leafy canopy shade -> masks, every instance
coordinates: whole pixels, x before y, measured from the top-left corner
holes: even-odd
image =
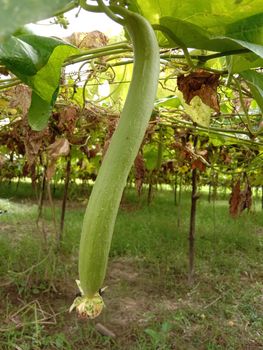
[[[181,0],[177,1],[171,0],[138,0],[132,2],[132,8],[137,10],[153,24],[159,24],[169,29],[172,33],[173,37],[166,34],[164,38],[163,34],[159,36],[160,45],[168,47],[183,44],[187,47],[221,52],[246,48],[263,57],[263,50],[262,46],[263,40],[263,2],[260,0],[251,1],[247,0],[234,0],[230,1],[226,0],[210,1],[202,0],[198,1],[192,0]]]

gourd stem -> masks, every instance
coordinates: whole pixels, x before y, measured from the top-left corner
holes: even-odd
[[[79,5],[84,9],[90,12],[100,13],[104,12],[110,18],[114,21],[121,25],[125,25],[125,21],[120,17],[115,14],[110,8],[104,4],[103,0],[97,0],[98,6],[92,5],[86,3],[86,0],[79,0]],[[114,8],[118,8],[115,6],[111,7]]]
[[[101,8],[102,11],[105,12],[106,15],[114,21],[121,25],[125,25],[124,19],[116,15],[109,7],[104,4],[103,0],[97,0],[98,3],[98,7]]]
[[[101,8],[99,6],[91,5],[90,5],[86,3],[86,0],[79,0],[79,3],[80,7],[87,11],[92,12],[98,13],[102,12]]]

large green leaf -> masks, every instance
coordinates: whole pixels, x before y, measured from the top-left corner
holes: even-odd
[[[173,35],[165,34],[168,43],[163,46],[181,46],[180,44],[182,41],[184,45],[189,48],[205,49],[206,50],[223,52],[224,51],[237,50],[243,47],[237,43],[233,40],[226,38],[213,38],[211,34],[207,31],[200,27],[196,25],[183,20],[167,16],[160,18],[160,24],[165,27],[169,29]]]
[[[263,74],[257,72],[252,70],[248,70],[243,72],[242,71],[241,75],[245,80],[249,81],[249,82],[260,90],[263,96]]]
[[[257,11],[258,13],[252,16],[249,16],[240,20],[238,20],[226,26],[225,35],[226,36],[234,39],[241,40],[244,42],[248,42],[256,44],[260,46],[263,44],[263,10],[260,14],[258,10]]]
[[[38,95],[33,91],[32,94],[31,105],[28,114],[28,121],[30,125],[33,130],[39,131],[43,129],[47,126],[48,122],[52,109],[52,105],[44,100]]]
[[[37,51],[38,57],[38,63],[37,70],[41,69],[47,62],[49,59],[54,49],[62,45],[68,45],[67,43],[59,39],[35,35],[22,35],[17,38],[21,39],[24,42],[30,45]]]
[[[168,42],[163,46],[181,46],[182,43],[189,48],[205,49],[206,50],[222,52],[239,50],[243,48],[247,49],[253,52],[258,56],[263,57],[263,46],[257,43],[263,43],[263,14],[261,17],[261,28],[258,22],[258,26],[250,27],[251,20],[258,16],[254,16],[244,21],[244,26],[249,26],[243,28],[239,26],[240,32],[226,33],[228,35],[220,36],[216,36],[201,27],[183,20],[170,17],[164,17],[160,18],[160,22],[161,26],[169,30],[164,34]],[[249,35],[248,36],[248,32],[253,34]]]
[[[221,37],[222,40],[230,40],[237,44],[238,44],[242,47],[251,51],[262,58],[263,58],[263,46],[261,45],[256,44],[248,42],[241,40],[235,39],[228,37]],[[263,44],[263,41],[262,42]]]
[[[25,24],[46,18],[51,17],[54,13],[62,8],[72,1],[66,0],[47,0],[43,1],[29,0],[0,0],[0,38],[5,35],[13,32],[19,27]]]
[[[21,74],[32,75],[36,74],[37,70],[38,60],[39,58],[36,50],[30,45],[18,38],[14,37],[10,37],[10,38],[0,45],[0,64],[4,65],[17,76],[20,77]]]
[[[167,16],[183,20],[198,26],[203,29],[216,36],[226,34],[226,27],[229,33],[234,26],[233,24],[252,16],[263,13],[263,2],[260,0],[216,0],[218,1],[202,0],[197,1],[195,0],[134,0],[129,2],[135,3],[135,7],[153,24],[159,23],[160,18]]]
[[[180,0],[176,1],[172,0],[137,0],[132,2],[134,7],[147,18],[153,24],[159,24],[166,27],[169,31],[173,33],[173,38],[166,33],[166,41],[163,36],[158,38],[162,46],[173,46],[181,43],[190,48],[196,48],[222,52],[236,50],[243,48],[249,49],[263,58],[262,46],[263,40],[263,2],[260,0],[243,0],[239,1],[233,0],[220,0],[214,1],[202,0],[198,1],[192,0]]]
[[[28,76],[35,75],[48,61],[54,49],[58,46],[62,45],[66,45],[66,43],[60,40],[56,39],[33,35],[22,35],[24,36],[14,37],[12,36],[8,38],[2,43],[0,45],[0,63],[4,65],[18,77],[24,81],[24,76]]]
[[[47,62],[35,75],[28,78],[27,82],[35,91],[38,95],[46,101],[51,103],[53,95],[59,84],[60,77],[61,73],[61,69],[62,65],[66,58],[72,55],[77,53],[79,50],[73,47],[63,44],[55,47],[50,56]]]
[[[4,41],[0,46],[0,62],[25,83],[31,87],[33,91],[31,106],[29,112],[29,120],[30,124],[36,131],[46,126],[50,111],[55,101],[56,93],[58,89],[62,65],[65,59],[70,56],[79,52],[80,50],[60,40],[38,36],[29,35],[17,37],[11,37]]]
[[[263,66],[263,59],[261,58],[257,55],[253,53],[246,53],[248,54],[236,55],[231,56],[231,73],[239,73],[243,71],[245,71],[251,68],[258,68]]]

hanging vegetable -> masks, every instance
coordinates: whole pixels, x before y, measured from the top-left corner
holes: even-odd
[[[104,281],[114,226],[121,198],[127,178],[142,141],[152,112],[158,84],[159,72],[159,49],[155,34],[151,26],[145,18],[124,8],[116,6],[106,7],[102,0],[98,0],[98,6],[87,5],[85,1],[81,1],[81,7],[97,12],[104,11],[113,19],[123,25],[129,34],[134,50],[134,65],[133,74],[128,93],[118,126],[114,134],[102,164],[91,195],[89,201],[84,218],[80,244],[79,259],[79,281],[77,281],[81,295],[76,298],[70,310],[76,308],[79,315],[85,318],[94,318],[100,313],[104,305],[101,295],[101,290]]]

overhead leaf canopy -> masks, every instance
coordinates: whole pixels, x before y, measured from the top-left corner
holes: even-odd
[[[133,0],[133,8],[135,8],[153,24],[158,24],[167,28],[173,33],[173,37],[166,34],[165,37],[160,36],[160,44],[163,46],[174,46],[182,43],[189,48],[195,48],[223,52],[223,51],[236,50],[244,47],[254,52],[262,57],[263,27],[263,2],[260,0],[248,1],[250,0],[234,0],[230,1],[226,0],[211,1],[203,0],[198,1],[192,0],[181,0],[177,1],[169,0]]]
[[[205,55],[204,50],[209,54],[213,52],[221,53],[221,57],[226,56],[228,60],[219,63],[222,69],[227,68],[229,74],[240,73],[243,79],[247,81],[254,98],[262,109],[263,101],[262,78],[262,74],[249,69],[259,68],[263,66],[263,2],[260,0],[222,0],[214,1],[202,0],[198,1],[192,0],[130,0],[130,10],[137,11],[147,18],[157,31],[160,46],[171,48],[183,48],[185,53],[187,48],[202,50],[198,53]],[[208,64],[204,63],[207,68],[210,68]],[[204,62],[208,62],[205,57]],[[215,64],[214,68],[218,69]]]
[[[182,48],[186,57],[189,52],[189,60],[182,57],[181,67],[185,65],[187,69],[193,70],[197,68],[217,70],[223,76],[228,73],[230,77],[237,72],[246,81],[252,95],[260,108],[263,108],[262,73],[254,70],[263,66],[263,0],[220,0],[216,1],[202,0],[129,0],[129,9],[140,13],[149,20],[156,30],[161,47],[174,48]],[[62,41],[52,38],[46,38],[33,35],[25,35],[17,37],[11,36],[7,38],[6,35],[26,23],[50,16],[62,8],[70,9],[78,5],[79,1],[57,0],[38,2],[31,0],[11,1],[0,0],[1,9],[0,18],[0,35],[2,39],[0,46],[0,63],[19,78],[23,82],[30,86],[33,90],[31,107],[29,111],[29,120],[31,125],[35,130],[39,130],[47,124],[48,118],[58,92],[61,69],[62,64],[67,57],[79,53],[78,49],[71,46]],[[114,75],[119,77],[120,84],[130,81],[129,74],[132,69],[114,66]],[[158,97],[165,98],[161,102],[160,107],[181,103],[175,94],[171,95],[172,88],[169,93],[169,100],[166,94]],[[121,96],[124,90],[126,90],[112,85],[110,91],[111,97]],[[97,56],[92,50],[86,54],[86,64]],[[201,125],[209,126],[209,116],[207,111],[207,118],[200,123],[199,118],[193,117]],[[168,58],[172,70],[175,60]],[[80,98],[85,101],[85,88]],[[124,3],[119,1],[110,1],[111,4]],[[192,58],[195,63],[191,65],[191,56],[196,58]],[[103,52],[99,52],[98,57],[103,56]],[[172,71],[173,76],[180,75]],[[165,84],[167,79],[163,76]]]
[[[43,1],[29,0],[0,0],[0,38],[5,35],[13,32],[19,27],[24,25],[24,24],[39,20],[53,16],[56,11],[60,10],[70,2],[67,0],[47,0]]]

